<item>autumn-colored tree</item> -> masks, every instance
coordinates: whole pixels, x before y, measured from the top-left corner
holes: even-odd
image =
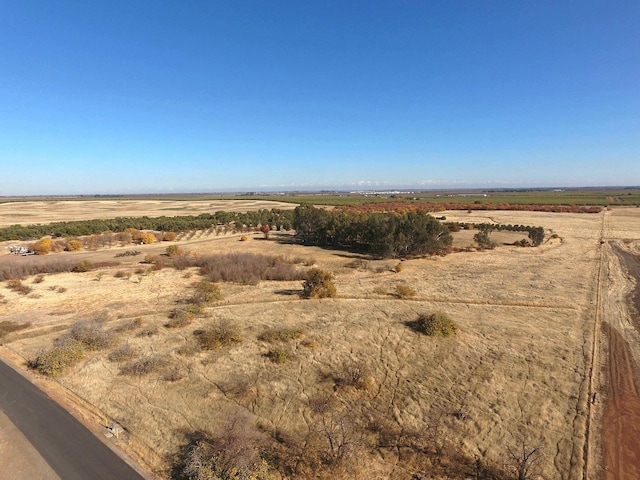
[[[148,233],[143,233],[140,238],[140,241],[145,244],[150,244],[155,243],[156,239],[155,235],[153,233],[147,232]]]
[[[51,252],[53,242],[51,238],[44,238],[31,245],[30,250],[34,251],[38,255],[45,255]]]
[[[81,241],[76,238],[71,238],[73,239],[68,239],[66,242],[65,249],[68,251],[77,251],[82,249],[83,245]]]
[[[270,226],[267,224],[261,226],[260,231],[264,234],[264,238],[267,239],[269,238],[269,234],[271,230]]]
[[[163,241],[175,241],[177,237],[176,233],[174,232],[165,232],[163,235]]]

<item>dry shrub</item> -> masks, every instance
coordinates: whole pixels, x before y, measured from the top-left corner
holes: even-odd
[[[194,260],[192,256],[188,254],[179,254],[172,257],[173,267],[178,270],[183,270],[190,267],[194,266]]]
[[[17,279],[12,279],[7,281],[7,288],[13,291],[22,295],[26,295],[33,291],[32,287],[23,284],[21,280]]]
[[[241,236],[240,241],[244,242],[248,241],[248,237],[246,235],[242,235],[244,236]]]
[[[166,246],[165,252],[167,256],[171,257],[175,257],[183,254],[183,253],[181,249],[178,245],[171,245],[167,247]]]
[[[55,376],[59,375],[67,368],[71,366],[84,357],[84,348],[82,343],[69,337],[58,340],[55,344],[54,347],[48,350],[43,350],[38,353],[35,358],[27,362],[28,367],[35,370],[44,375],[51,376]]]
[[[404,268],[403,262],[402,264],[401,262],[395,265],[394,270],[396,273],[400,273]]]
[[[198,342],[188,341],[186,344],[178,348],[176,351],[177,354],[182,356],[189,357],[197,354],[201,352],[202,348]]]
[[[116,362],[120,362],[132,360],[138,356],[137,350],[127,343],[123,345],[109,353],[107,357],[109,361]]]
[[[21,330],[27,328],[32,324],[28,323],[20,324],[12,321],[5,321],[0,321],[0,339],[5,336],[12,332]]]
[[[175,241],[177,237],[177,235],[176,233],[171,231],[172,232],[164,232],[163,237],[162,236],[163,241]]]
[[[25,259],[25,262],[15,263],[4,265],[0,268],[0,280],[20,279],[39,274],[70,272],[74,267],[76,263],[70,259],[63,259],[55,258],[49,259],[43,263],[34,263],[29,260]]]
[[[115,278],[129,278],[131,277],[131,273],[130,272],[126,272],[122,270],[118,270],[114,275]]]
[[[293,263],[281,256],[271,256],[247,253],[230,253],[220,255],[206,256],[194,260],[194,264],[200,268],[202,273],[211,282],[225,281],[248,285],[255,285],[261,280],[279,280],[284,281],[299,280],[304,277],[303,273],[297,270]]]
[[[293,340],[301,338],[304,334],[304,330],[297,328],[273,328],[265,331],[258,336],[258,340],[263,341],[269,343],[280,342],[284,342],[289,340]]]
[[[163,357],[157,356],[149,356],[141,358],[123,366],[120,370],[120,375],[139,376],[144,376],[162,370],[169,365],[169,361]]]
[[[448,337],[454,335],[459,331],[459,327],[451,319],[447,314],[440,312],[428,314],[422,314],[414,321],[407,322],[407,326],[408,326],[415,331],[430,336],[437,336]]]
[[[95,268],[93,263],[87,260],[83,260],[83,261],[77,264],[72,268],[72,272],[81,273],[88,272],[94,269]]]
[[[171,478],[178,480],[223,480],[265,480],[273,478],[270,474],[268,464],[260,455],[267,440],[266,436],[252,425],[249,414],[239,410],[227,417],[227,421],[212,433],[196,432],[187,436],[187,444],[183,446],[173,464]]]
[[[193,304],[185,307],[173,309],[169,315],[169,321],[165,323],[165,327],[170,328],[181,328],[188,325],[198,316],[202,315],[204,311],[201,305],[197,304]]]
[[[59,286],[56,290],[57,293],[65,293],[67,290],[67,288],[65,287]]]
[[[114,341],[114,337],[112,333],[103,329],[102,321],[95,321],[80,320],[73,324],[68,334],[69,338],[81,343],[86,348],[90,350],[101,350],[110,347]]]
[[[195,292],[191,298],[191,302],[198,304],[208,304],[217,301],[222,300],[222,294],[218,285],[215,284],[208,281],[202,281],[197,283],[195,287]]]
[[[332,298],[336,296],[336,288],[333,282],[333,275],[329,272],[315,268],[313,268],[308,271],[303,284],[302,298]]]
[[[159,330],[158,326],[151,326],[149,327],[141,330],[136,336],[137,337],[149,337],[155,335],[159,332]]]
[[[179,367],[175,366],[163,375],[163,380],[170,382],[175,382],[180,380],[186,377],[186,373],[184,369]]]
[[[367,367],[363,362],[357,361],[348,361],[343,363],[336,377],[336,383],[340,386],[346,386],[358,389],[365,389],[369,383],[369,371]]]
[[[361,259],[356,259],[346,264],[345,267],[353,269],[365,271],[369,270],[369,262],[365,260]]]
[[[217,325],[211,326],[205,329],[193,331],[194,333],[203,350],[210,350],[228,346],[242,342],[242,337],[239,328],[227,320],[220,320]]]
[[[65,250],[72,252],[73,251],[78,251],[82,249],[83,247],[83,242],[78,239],[74,238],[66,241]]]
[[[282,364],[294,359],[296,357],[291,350],[281,346],[279,346],[270,350],[265,356],[272,362],[278,364]]]
[[[402,299],[411,298],[416,296],[417,292],[412,288],[405,284],[400,284],[396,286],[395,290],[395,294],[397,298]]]
[[[42,283],[44,280],[44,275],[40,274],[41,275],[38,275],[34,278],[33,283],[36,284]]]

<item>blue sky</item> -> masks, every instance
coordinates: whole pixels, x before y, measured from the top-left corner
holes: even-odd
[[[62,1],[3,1],[0,17],[0,195],[86,194],[318,189],[640,185],[640,1],[603,1],[335,1]]]

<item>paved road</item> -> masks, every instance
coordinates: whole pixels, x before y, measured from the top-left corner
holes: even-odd
[[[126,463],[71,415],[30,382],[4,363],[0,361],[0,407],[46,461],[59,477],[66,480],[143,480],[142,476]]]

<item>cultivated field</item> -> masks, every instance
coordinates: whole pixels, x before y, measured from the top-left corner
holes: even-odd
[[[254,233],[244,242],[239,235],[196,234],[175,244],[197,256],[227,252],[251,252],[297,259],[299,270],[313,265],[334,273],[338,296],[332,299],[302,300],[300,281],[262,281],[257,285],[219,284],[223,298],[183,328],[167,328],[168,313],[190,295],[200,276],[196,269],[149,269],[139,263],[146,254],[161,254],[169,243],[138,246],[141,257],[115,257],[124,247],[23,258],[1,254],[0,262],[31,262],[64,259],[119,262],[114,266],[88,272],[47,275],[37,284],[32,277],[23,282],[33,290],[25,296],[4,287],[0,293],[0,321],[31,322],[31,328],[6,335],[0,354],[21,368],[78,320],[103,317],[106,329],[116,330],[119,345],[90,355],[56,379],[36,379],[97,432],[103,419],[117,422],[127,430],[116,442],[158,478],[169,477],[170,462],[192,432],[220,432],[231,418],[247,419],[273,451],[281,471],[300,478],[489,478],[490,473],[510,472],[523,446],[528,453],[537,447],[535,471],[547,479],[595,478],[604,461],[599,451],[601,402],[591,403],[593,391],[606,396],[605,377],[590,376],[595,352],[596,372],[606,365],[605,344],[599,326],[610,319],[604,300],[620,307],[633,279],[625,277],[607,239],[630,251],[640,252],[640,209],[628,208],[593,214],[561,214],[526,212],[445,212],[447,220],[545,226],[548,241],[536,249],[502,245],[494,250],[463,252],[440,257],[404,261],[400,272],[393,271],[398,261],[364,259],[354,254],[295,244],[291,232],[274,233],[268,241]],[[141,202],[91,202],[45,207],[36,204],[31,218],[12,219],[0,210],[0,225],[131,215],[172,215],[220,210],[284,207],[263,202],[259,205]],[[450,338],[425,337],[406,326],[421,313],[445,312],[460,326],[460,333]],[[242,341],[219,349],[196,351],[194,331],[225,321],[238,328]],[[159,369],[143,376],[121,374],[122,364],[108,359],[109,354],[127,343],[138,356],[164,359]],[[275,328],[300,331],[296,338],[273,343],[257,337]],[[316,464],[305,456],[305,450],[323,453],[349,461]],[[397,285],[408,285],[417,294],[402,300],[393,294]],[[472,244],[472,232],[456,233],[456,246]],[[628,337],[624,314],[609,326]],[[512,243],[524,234],[495,234],[494,241]],[[281,364],[268,355],[277,347],[286,353]],[[361,382],[347,382],[355,367],[362,371]],[[607,285],[601,277],[601,259],[607,266]],[[640,362],[636,342],[631,357]],[[594,333],[603,341],[594,348]]]

